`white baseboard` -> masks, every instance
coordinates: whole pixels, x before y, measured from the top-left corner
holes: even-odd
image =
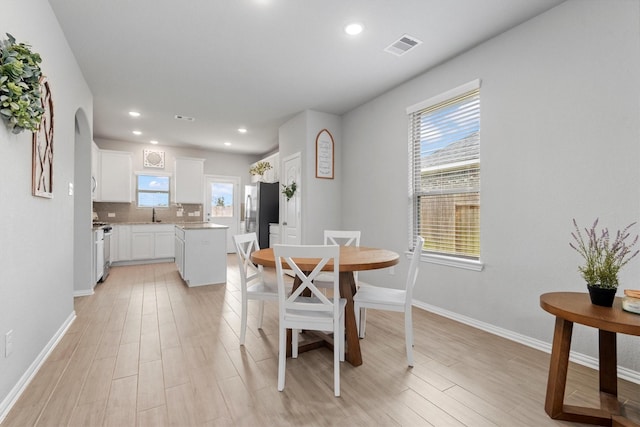
[[[75,297],[90,296],[94,294],[94,290],[92,289],[87,289],[89,290],[79,291],[74,291],[73,295],[74,299]]]
[[[77,316],[74,310],[69,316],[43,349],[2,402],[0,402],[0,423],[2,422],[18,399],[44,363],[52,351],[66,332]]]
[[[549,354],[551,353],[551,344],[486,323],[428,304],[414,300],[413,305],[414,306],[439,315],[507,339],[539,350]],[[599,369],[598,359],[578,352],[570,351],[570,361],[597,370]],[[618,365],[617,370],[619,379],[620,378],[640,385],[640,372],[629,369]]]

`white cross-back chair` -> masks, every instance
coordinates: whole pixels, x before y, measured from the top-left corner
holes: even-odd
[[[360,231],[324,230],[324,245],[358,246],[359,248],[361,232]],[[330,274],[322,273],[316,278],[315,283],[317,287],[326,289],[332,286]],[[358,279],[357,272],[353,272],[356,287],[358,284]]]
[[[332,331],[334,343],[334,396],[340,396],[340,361],[344,361],[344,349],[345,327],[344,318],[346,299],[340,298],[339,285],[339,245],[282,245],[276,244],[274,248],[278,286],[279,308],[279,345],[278,390],[283,391],[285,383],[286,346],[286,329],[292,329],[292,357],[296,358],[298,354],[298,330]],[[324,271],[331,276],[333,295],[329,298],[312,283],[324,267],[333,262],[333,268]],[[288,267],[300,279],[300,285],[290,293],[285,289],[284,274],[283,269]],[[311,272],[302,270],[295,261],[302,258],[313,259],[313,268]],[[305,270],[310,267],[306,265]]]
[[[366,322],[366,308],[400,312],[405,312],[405,335],[407,359],[409,366],[414,366],[413,351],[412,304],[412,296],[419,269],[420,257],[424,243],[424,239],[418,235],[416,241],[416,245],[410,263],[405,289],[396,289],[372,286],[361,286],[353,298],[358,331],[361,338],[364,338]]]
[[[255,265],[250,259],[251,253],[260,249],[258,242],[256,233],[248,233],[233,236],[238,260],[238,265],[240,272],[242,300],[240,345],[244,345],[246,336],[248,309],[248,300],[259,300],[258,329],[262,328],[265,300],[277,301],[278,298],[277,283],[268,283],[264,282],[263,269],[262,265]]]

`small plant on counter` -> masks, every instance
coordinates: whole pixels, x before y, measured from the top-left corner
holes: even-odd
[[[16,43],[15,39],[11,34],[7,33],[8,40],[0,40],[0,114],[13,134],[17,134],[25,130],[38,131],[44,110],[41,103],[40,79],[42,74],[39,64],[41,59],[39,54],[31,51],[31,47],[23,43]]]
[[[282,192],[286,197],[288,202],[292,197],[293,197],[296,191],[297,187],[295,181],[292,181],[290,185],[286,186],[285,184],[282,184],[283,189]]]
[[[263,161],[260,161],[250,168],[250,174],[256,176],[254,175],[258,175],[262,178],[265,172],[272,169],[271,163]]]

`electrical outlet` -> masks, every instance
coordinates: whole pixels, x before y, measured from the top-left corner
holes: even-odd
[[[183,212],[180,210],[179,209],[176,213],[177,218],[178,217],[182,217],[183,216]]]
[[[5,357],[9,357],[11,354],[13,350],[13,330],[11,330],[5,333]]]
[[[111,218],[113,218],[117,215],[114,213],[108,213],[108,217]]]
[[[194,216],[199,216],[200,215],[200,211],[196,211],[192,214],[194,214]]]
[[[392,266],[388,268],[388,271],[390,275],[395,275],[395,268],[396,267]]]

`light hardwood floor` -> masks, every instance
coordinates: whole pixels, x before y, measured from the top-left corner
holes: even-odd
[[[251,302],[246,346],[239,346],[240,282],[234,257],[228,257],[228,284],[188,288],[183,284],[173,264],[114,267],[107,281],[97,286],[94,296],[75,298],[76,320],[8,415],[1,426],[257,426],[317,425],[382,426],[579,426],[549,419],[543,408],[550,355],[415,308],[414,309],[415,352],[416,366],[411,369],[406,366],[402,313],[368,312],[367,337],[361,341],[364,365],[357,367],[341,363],[341,398],[333,398],[331,350],[321,349],[301,354],[297,360],[288,359],[285,391],[277,392],[277,305],[267,303],[263,330],[256,330],[257,305]],[[571,363],[566,395],[568,404],[599,405],[597,372]],[[619,394],[631,419],[640,420],[640,385],[620,381]]]

